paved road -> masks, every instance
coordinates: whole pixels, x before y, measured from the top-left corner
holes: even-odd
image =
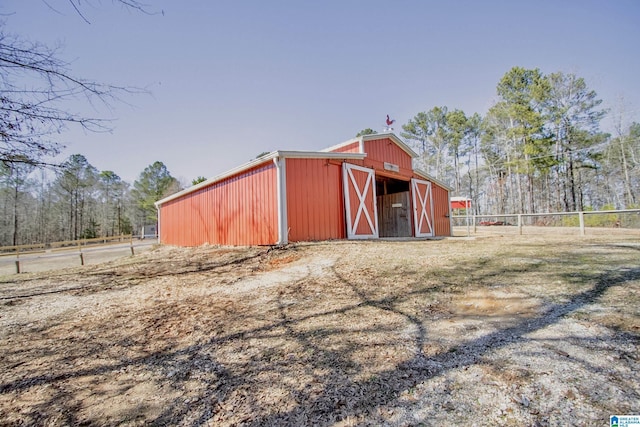
[[[16,273],[16,260],[20,260],[20,268],[21,272],[36,272],[53,270],[70,267],[77,267],[81,265],[81,260],[80,253],[77,247],[33,253],[20,254],[18,259],[15,254],[11,255],[4,255],[0,256],[0,275],[10,275]],[[82,247],[82,252],[84,260],[85,266],[108,261],[126,256],[131,256],[131,242],[118,243],[103,245],[94,245]],[[151,249],[153,245],[157,243],[157,239],[147,239],[143,240],[133,240],[134,253],[138,254],[144,251]]]

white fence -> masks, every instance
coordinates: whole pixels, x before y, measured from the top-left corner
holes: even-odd
[[[576,233],[580,235],[593,234],[600,234],[614,230],[636,232],[640,233],[640,209],[628,209],[624,210],[590,211],[525,214],[481,215],[454,215],[451,219],[456,234],[464,233],[468,234],[481,232],[508,232],[520,234],[529,234],[555,232]]]

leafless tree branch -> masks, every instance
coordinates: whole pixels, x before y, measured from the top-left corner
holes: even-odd
[[[48,163],[45,159],[60,153],[63,147],[54,137],[70,126],[78,126],[90,132],[107,132],[111,130],[111,120],[87,116],[69,111],[66,102],[83,97],[93,107],[96,100],[109,110],[114,102],[124,102],[121,96],[130,94],[147,93],[142,89],[105,84],[77,77],[71,71],[68,63],[61,59],[59,46],[52,48],[40,43],[28,41],[18,36],[6,34],[3,30],[4,23],[0,22],[0,161],[4,162],[21,159],[29,163],[44,165]],[[148,14],[147,6],[135,0],[113,0],[113,3],[119,3],[128,8]],[[81,0],[68,0],[74,10],[86,23],[90,22],[83,13]],[[42,0],[48,7],[57,12],[47,1]]]

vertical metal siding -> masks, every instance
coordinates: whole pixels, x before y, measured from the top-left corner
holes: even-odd
[[[435,183],[432,182],[432,192],[434,211],[434,232],[435,236],[450,236],[451,234],[449,214],[450,214],[449,208],[448,191]]]
[[[197,246],[205,243],[227,245],[244,245],[271,244],[277,242],[277,216],[276,169],[274,163],[270,162],[261,166],[203,188],[198,191],[168,202],[161,206],[161,217],[162,223],[160,239],[162,243],[184,246]]]
[[[397,165],[401,169],[400,173],[403,175],[411,174],[412,168],[412,157],[408,154],[390,139],[386,138],[384,139],[380,139],[365,141],[364,149],[367,155],[365,159],[365,163],[370,165],[377,169],[384,170],[384,162],[385,162]]]
[[[344,210],[340,163],[329,161],[325,159],[298,159],[288,158],[286,163],[287,213],[290,241],[300,241],[338,239],[345,238]]]
[[[348,153],[360,153],[359,142],[357,141],[350,144],[331,150],[331,152]]]

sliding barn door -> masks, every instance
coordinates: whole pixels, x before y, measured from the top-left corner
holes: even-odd
[[[375,178],[374,170],[347,163],[343,163],[343,177],[347,231],[347,235],[348,239],[355,239],[378,238],[379,234],[378,229],[378,219],[376,209]]]
[[[433,230],[433,201],[431,187],[431,182],[416,179],[412,179],[411,182],[414,216],[415,232],[415,237],[429,237],[434,235]]]

